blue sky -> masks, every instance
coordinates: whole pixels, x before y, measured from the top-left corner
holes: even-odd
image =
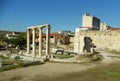
[[[25,31],[28,26],[31,26],[43,24],[50,24],[51,26],[51,30],[53,31],[64,30],[68,30],[75,31],[76,26],[77,27],[80,27],[82,22],[81,21],[81,17],[83,13],[89,13],[101,19],[102,22],[105,22],[114,27],[120,27],[120,0],[0,0],[0,30],[4,30]]]

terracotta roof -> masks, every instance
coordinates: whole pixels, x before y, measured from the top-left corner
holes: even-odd
[[[110,28],[109,30],[113,31],[120,30],[120,28]]]
[[[50,36],[50,38],[53,38],[56,34],[55,33],[51,33]],[[42,37],[45,38],[46,38],[46,34],[42,34]]]
[[[57,34],[55,33],[51,33],[50,36],[50,38],[52,38]],[[41,35],[43,36],[41,37],[46,38],[46,34],[45,33]],[[39,37],[38,33],[37,35],[36,33],[36,37]]]

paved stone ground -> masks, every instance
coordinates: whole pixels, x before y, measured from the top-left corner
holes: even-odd
[[[94,67],[106,65],[117,61],[120,61],[120,59],[116,58],[112,58],[107,56],[112,56],[112,54],[109,54],[105,52],[101,52],[101,54],[102,54],[104,58],[103,61],[95,63],[87,63],[83,64],[75,63],[62,63],[48,62],[42,65],[30,66],[31,67],[21,68],[15,69],[7,71],[1,72],[0,73],[0,81],[2,80],[5,81],[10,81],[10,79],[15,79],[13,80],[11,81],[34,81],[34,79],[38,77],[41,78],[50,78],[55,77],[68,73],[80,72],[81,71],[89,69],[87,68],[92,68]]]

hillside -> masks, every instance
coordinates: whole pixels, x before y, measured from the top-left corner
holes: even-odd
[[[4,37],[6,34],[12,34],[14,32],[18,32],[16,31],[10,31],[4,30],[0,30],[0,38]],[[21,33],[23,32],[19,32],[17,33]]]

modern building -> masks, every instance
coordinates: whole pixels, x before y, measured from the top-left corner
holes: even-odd
[[[84,13],[86,14],[83,14],[82,19],[82,28],[88,28],[94,30],[99,30],[100,28],[100,19],[94,16],[92,16],[88,13]]]

